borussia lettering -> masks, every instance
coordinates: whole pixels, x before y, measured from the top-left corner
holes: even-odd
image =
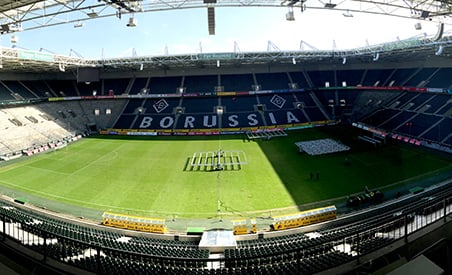
[[[195,117],[191,116],[186,116],[185,119],[184,126],[182,127],[187,128],[194,128],[194,125]]]
[[[289,124],[292,123],[297,123],[301,122],[299,120],[292,112],[288,111],[286,112],[287,116],[287,121]]]
[[[238,126],[239,123],[237,119],[238,119],[238,115],[232,115],[228,116],[228,120],[230,122],[228,123],[229,127],[234,127]]]
[[[212,118],[210,124],[209,121],[209,116],[205,115],[203,119],[203,126],[208,128],[212,128],[217,126],[217,117],[216,115],[212,115],[211,118]]]
[[[259,122],[256,116],[256,114],[250,114],[246,117],[248,118],[248,122],[249,126],[257,126]]]
[[[173,117],[169,116],[165,116],[167,117],[163,117],[160,121],[160,127],[165,129],[169,128],[174,124],[174,120]]]
[[[140,124],[139,128],[149,128],[151,125],[151,123],[153,119],[152,117],[145,116],[147,117],[143,117],[143,118]]]
[[[208,115],[198,116],[188,115],[186,116],[180,116],[178,125],[179,125],[184,129],[209,128],[214,128],[219,127],[218,115]],[[255,113],[250,113],[248,114],[238,114],[224,115],[222,127],[228,127],[232,128],[239,127],[251,127],[258,126],[262,123],[258,117],[259,115]],[[154,128],[169,129],[174,128],[175,122],[175,118],[172,116],[143,116],[139,125],[139,129],[156,129]],[[271,112],[265,113],[267,116],[267,122],[272,125],[285,124],[300,123],[301,119],[297,117],[292,111],[287,111],[276,115]]]

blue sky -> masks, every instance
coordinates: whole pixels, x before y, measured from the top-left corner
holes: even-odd
[[[302,13],[299,9],[294,9],[296,21],[285,21],[286,8],[220,8],[216,7],[216,35],[208,35],[207,12],[205,8],[142,13],[135,14],[138,25],[132,28],[126,26],[130,15],[123,15],[121,19],[113,17],[84,21],[82,28],[74,28],[72,24],[62,25],[17,33],[18,40],[17,47],[38,51],[42,48],[46,51],[67,55],[73,50],[85,58],[94,58],[131,57],[134,49],[138,56],[148,56],[163,55],[166,47],[169,54],[186,54],[204,52],[233,52],[235,41],[242,52],[257,51],[267,51],[268,40],[282,50],[298,50],[302,40],[319,49],[326,50],[333,49],[333,39],[338,50],[366,46],[366,39],[370,45],[396,40],[397,38],[404,39],[425,33],[433,35],[437,29],[437,23],[422,21],[422,30],[416,30],[414,24],[420,21],[356,13],[351,17],[344,17],[341,11],[327,10],[307,10]],[[10,34],[0,37],[1,46],[11,47]]]

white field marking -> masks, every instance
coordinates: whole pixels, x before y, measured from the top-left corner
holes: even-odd
[[[115,150],[111,152],[102,156],[93,162],[99,164],[100,164],[104,163],[109,162],[118,158],[119,153]],[[106,159],[103,159],[104,158]]]
[[[51,173],[62,175],[68,176],[72,174],[73,173],[68,173],[60,172],[53,170],[45,168],[38,167],[26,165],[23,167],[25,167],[38,170],[42,170],[46,172]]]
[[[0,183],[10,186],[15,187],[19,190],[23,190],[27,191],[31,194],[38,194],[45,198],[49,198],[60,199],[62,203],[66,202],[70,202],[75,203],[79,206],[83,207],[84,206],[94,206],[99,209],[103,208],[104,209],[109,209],[122,210],[136,212],[148,212],[144,209],[130,208],[120,207],[109,205],[89,202],[87,201],[74,199],[45,192],[39,191],[25,187],[2,180],[0,180]],[[182,212],[183,213],[178,212],[162,211],[157,212],[168,215],[175,214],[177,215],[184,214],[186,215],[188,213]],[[204,212],[199,212],[200,215]],[[197,214],[197,212],[191,214]],[[206,213],[211,213],[210,211]],[[214,213],[216,212],[211,212]]]

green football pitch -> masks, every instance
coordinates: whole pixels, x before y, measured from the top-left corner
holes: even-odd
[[[371,189],[379,188],[413,178],[418,178],[445,169],[450,169],[449,159],[415,148],[390,144],[377,149],[356,141],[353,133],[347,133],[341,128],[329,128],[309,129],[289,132],[288,136],[259,141],[249,141],[243,136],[179,137],[135,137],[101,136],[85,138],[62,149],[27,158],[0,167],[0,184],[9,190],[15,190],[23,197],[31,196],[84,208],[154,217],[171,217],[204,218],[214,216],[219,213],[234,215],[241,215],[279,209],[293,211],[297,206],[344,196],[363,191],[366,186]],[[247,164],[235,165],[218,171],[205,167],[191,167],[191,159],[195,152],[215,152],[220,149],[226,151],[243,151],[242,162],[245,155]],[[351,151],[319,156],[311,156],[298,152],[295,142],[328,137],[341,140],[352,148]],[[320,175],[318,179],[309,177],[311,173]],[[345,160],[351,162],[347,166]]]

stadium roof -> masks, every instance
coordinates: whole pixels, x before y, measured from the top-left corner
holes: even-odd
[[[409,1],[401,0],[295,0],[244,0],[240,1],[234,0],[0,0],[0,33],[8,33],[70,23],[79,23],[83,21],[112,16],[121,17],[121,15],[181,9],[227,7],[278,7],[292,9],[296,8],[302,11],[309,9],[332,9],[345,12],[359,12],[428,20],[432,20],[444,22],[452,18],[452,0],[413,0]]]
[[[0,67],[2,72],[23,73],[33,72],[37,73],[72,72],[81,67],[96,67],[102,72],[121,72],[157,70],[164,71],[174,69],[234,67],[250,65],[255,66],[292,65],[344,64],[382,62],[398,62],[406,59],[423,62],[429,59],[450,64],[452,55],[452,36],[443,35],[443,27],[452,17],[452,0],[415,0],[411,1],[397,0],[344,0],[340,1],[334,0],[241,0],[126,0],[0,0],[0,33],[5,34],[76,22],[110,16],[168,10],[213,7],[279,7],[289,9],[298,8],[302,10],[309,9],[331,9],[347,12],[360,12],[436,21],[440,22],[437,34],[433,37],[419,37],[349,50],[332,50],[322,51],[315,49],[292,51],[283,51],[269,46],[266,52],[248,52],[202,53],[179,55],[149,56],[104,59],[100,60],[86,59],[80,56],[70,56],[27,50],[19,48],[0,48]]]
[[[433,61],[436,67],[442,64],[452,64],[452,36],[446,36],[438,40],[430,38],[414,38],[349,50],[329,50],[325,51],[315,50],[281,51],[270,49],[266,52],[237,52],[215,53],[202,53],[179,55],[149,56],[141,56],[125,58],[115,58],[98,60],[33,51],[16,48],[1,48],[0,67],[2,72],[21,73],[36,73],[73,72],[82,67],[88,67],[97,68],[102,72],[160,71],[179,70],[194,68],[212,69],[227,68],[236,68],[249,65],[256,66],[275,67],[279,65],[292,66],[297,68],[311,66],[331,65],[342,66],[346,64],[366,64],[377,63],[396,64],[408,60],[422,66]]]

